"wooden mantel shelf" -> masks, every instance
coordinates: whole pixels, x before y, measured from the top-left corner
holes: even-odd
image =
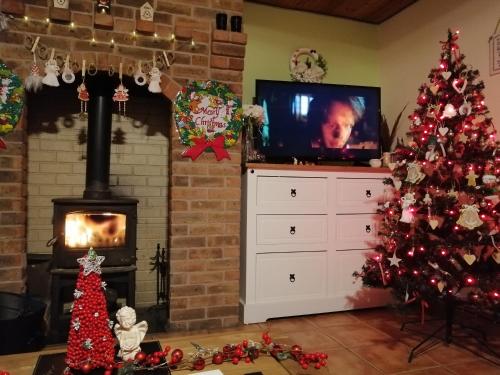
[[[386,167],[375,168],[366,166],[356,166],[324,165],[304,165],[282,164],[254,163],[247,163],[246,166],[247,169],[283,170],[304,171],[317,171],[340,172],[350,172],[373,173],[390,173],[390,169]]]

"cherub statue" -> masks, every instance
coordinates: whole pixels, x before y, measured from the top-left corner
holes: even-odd
[[[114,331],[118,339],[120,345],[120,349],[118,356],[122,358],[125,361],[134,359],[136,354],[141,350],[140,344],[144,338],[148,328],[147,322],[143,321],[136,324],[136,314],[134,309],[127,306],[125,306],[117,311],[116,316],[119,323],[115,324]]]

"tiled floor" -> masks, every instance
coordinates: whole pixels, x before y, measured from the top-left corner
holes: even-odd
[[[266,323],[247,325],[229,329],[208,331],[149,334],[146,339],[159,340],[163,347],[169,345],[189,353],[192,348],[192,342],[208,347],[221,347],[227,343],[235,343],[245,339],[260,340],[261,333],[268,330],[274,341],[289,345],[298,344],[306,351],[322,351],[329,355],[328,366],[319,370],[314,369],[302,370],[294,360],[283,361],[279,364],[272,358],[263,357],[256,360],[254,364],[242,364],[235,366],[226,362],[221,368],[225,375],[243,375],[260,370],[264,375],[307,375],[311,374],[362,375],[397,374],[432,375],[468,374],[479,375],[500,375],[500,359],[492,357],[481,351],[475,340],[463,338],[454,340],[479,353],[479,356],[452,344],[448,346],[437,340],[433,341],[436,345],[416,356],[412,362],[408,363],[408,353],[428,332],[432,332],[440,322],[426,322],[424,326],[413,324],[403,331],[400,330],[401,322],[418,316],[401,313],[391,308],[375,309],[278,319],[271,319]],[[8,370],[13,375],[31,375],[39,352],[0,357],[0,369]],[[488,333],[489,341],[496,352],[500,352],[500,326],[485,322],[484,331]],[[65,351],[65,344],[46,348],[43,353]],[[477,323],[481,321],[473,316],[468,318],[467,324]],[[186,375],[192,371],[186,370],[172,374]]]
[[[305,370],[301,369],[296,362],[289,360],[281,363],[291,374],[315,374],[319,375],[330,374],[348,375],[395,374],[423,374],[428,375],[461,374],[500,375],[500,359],[490,356],[479,348],[475,340],[469,339],[457,339],[457,341],[478,352],[479,356],[452,344],[446,345],[438,340],[430,341],[436,344],[426,351],[416,355],[412,362],[408,363],[409,350],[418,343],[428,333],[433,331],[442,322],[427,322],[421,327],[420,323],[409,325],[405,331],[400,330],[401,322],[418,316],[404,315],[392,308],[375,309],[344,312],[290,318],[272,319],[265,323],[249,325],[234,329],[223,331],[224,335],[233,334],[237,337],[259,338],[259,333],[268,330],[275,341],[290,344],[299,344],[307,351],[324,351],[329,355],[328,366],[320,370],[313,369]],[[500,353],[500,336],[498,326],[486,325],[489,336],[489,340],[496,351]],[[158,337],[162,342],[167,342],[173,335],[163,334]],[[242,369],[241,375],[247,372]]]

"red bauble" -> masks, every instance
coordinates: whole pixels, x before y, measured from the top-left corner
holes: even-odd
[[[291,351],[292,355],[297,356],[302,353],[302,349],[301,346],[297,345],[293,345],[291,348]]]
[[[224,359],[224,354],[220,352],[218,352],[214,354],[212,358],[212,363],[218,365],[223,363]]]
[[[205,367],[205,360],[202,358],[199,357],[195,359],[193,363],[193,369],[199,371],[199,370],[203,370]]]
[[[237,358],[236,356],[232,358],[232,362],[235,366],[236,365],[238,364],[240,360],[238,356]]]
[[[0,375],[9,375],[11,374],[7,371],[0,371]]]
[[[183,351],[180,349],[176,349],[172,351],[171,358],[174,362],[175,359],[175,363],[177,363],[181,361],[183,357]]]
[[[246,358],[245,356],[245,361],[246,363],[250,363],[251,362],[251,358],[247,356]]]
[[[135,360],[139,362],[141,362],[145,360],[146,358],[146,353],[142,352],[138,352],[135,356]]]
[[[242,341],[242,346],[245,348],[249,347],[248,346],[248,339],[247,341],[246,339]]]
[[[92,369],[92,365],[90,363],[86,363],[81,367],[81,371],[84,373],[89,373]]]
[[[305,362],[301,364],[301,367],[304,369],[308,369],[309,366],[308,363]]]
[[[104,375],[112,375],[112,370],[106,370],[104,373]]]

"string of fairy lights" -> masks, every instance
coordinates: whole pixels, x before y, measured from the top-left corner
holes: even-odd
[[[185,39],[178,38],[173,31],[168,37],[162,37],[156,32],[152,33],[152,35],[143,35],[135,29],[129,34],[134,41],[143,38],[152,39],[154,43],[159,43],[161,41],[168,41],[173,48],[175,43],[188,45],[192,51],[196,50],[197,45],[195,40],[193,37]],[[167,69],[174,63],[174,55],[172,50],[164,51],[158,55],[154,54],[152,60],[141,61],[141,65],[144,61],[145,67],[157,66],[161,70]],[[106,45],[113,49],[118,44],[112,35],[109,40],[99,40],[96,37],[95,30],[92,28],[92,36],[88,42],[91,46]],[[49,27],[54,22],[48,17],[41,19],[34,18],[24,15],[22,19],[25,23],[36,22],[41,22],[45,24]],[[48,55],[48,48],[45,48],[42,43],[38,43],[35,49],[38,53],[38,57],[45,61]],[[74,21],[72,21],[67,24],[68,29],[73,32],[77,32],[78,24]],[[31,50],[35,42],[35,38],[31,37],[27,37],[26,44],[27,42],[26,48]],[[127,69],[132,72],[136,64],[131,64]],[[108,68],[109,71],[115,71],[114,67],[111,64]],[[75,62],[73,65],[79,69],[79,64]]]

